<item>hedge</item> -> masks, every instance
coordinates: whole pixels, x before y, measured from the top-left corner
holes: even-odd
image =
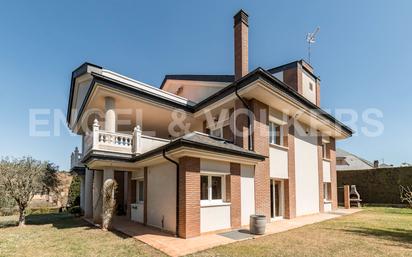
[[[396,167],[392,168],[383,168],[364,170],[337,171],[337,180],[338,188],[344,185],[355,185],[361,197],[363,203],[374,204],[401,204],[399,186],[404,185],[412,186],[412,167]]]

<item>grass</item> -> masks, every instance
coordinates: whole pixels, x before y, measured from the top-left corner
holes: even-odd
[[[194,254],[193,257],[226,256],[355,256],[412,256],[412,210],[395,208],[367,208],[359,213],[307,226],[281,233],[218,247]],[[99,229],[89,226],[82,220],[66,214],[43,214],[28,216],[28,226],[21,228],[15,227],[17,217],[0,217],[0,256],[157,256],[164,256],[162,253],[138,241],[113,232],[104,232]]]
[[[359,257],[364,256],[412,256],[412,209],[388,208],[366,208],[363,212],[307,226],[281,233],[263,237],[253,240],[243,241],[228,245],[218,247],[194,254],[192,256],[200,257],[217,256],[326,256],[355,256]]]
[[[149,246],[131,238],[124,237],[122,234],[110,232],[104,232],[100,229],[90,226],[85,222],[68,214],[63,213],[61,214],[48,214],[30,215],[27,219],[27,226],[21,228],[14,226],[17,222],[17,216],[0,217],[0,256],[57,256],[61,257],[70,256],[154,256],[165,256],[160,252]]]

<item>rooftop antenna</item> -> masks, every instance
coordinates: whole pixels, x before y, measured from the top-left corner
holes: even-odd
[[[316,42],[315,39],[317,38],[315,38],[320,29],[319,25],[312,33],[308,33],[306,37],[306,40],[308,44],[308,59],[309,65],[311,62],[311,45]]]

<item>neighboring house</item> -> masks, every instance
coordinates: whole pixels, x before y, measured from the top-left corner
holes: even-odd
[[[374,163],[368,161],[356,155],[343,150],[339,148],[337,148],[336,153],[336,168],[338,171],[341,170],[358,170],[373,169],[374,167]]]
[[[412,165],[412,164],[404,162],[400,164],[400,167],[411,167]]]
[[[97,222],[101,221],[102,205],[101,188],[106,179],[115,179],[119,186],[116,197],[119,208],[119,214],[123,213],[132,220],[168,231],[184,238],[194,237],[206,232],[236,228],[249,224],[249,216],[256,213],[266,215],[269,221],[281,218],[292,219],[299,216],[337,209],[337,199],[335,141],[350,137],[353,131],[320,108],[320,81],[309,64],[302,60],[271,69],[258,68],[252,71],[248,71],[248,15],[241,11],[234,16],[234,43],[235,75],[169,75],[165,77],[160,89],[129,78],[89,63],[83,64],[72,73],[67,121],[72,131],[83,137],[82,151],[72,154],[72,169],[81,175],[81,204],[86,216]]]

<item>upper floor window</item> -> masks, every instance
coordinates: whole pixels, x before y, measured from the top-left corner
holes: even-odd
[[[310,81],[309,86],[310,91],[313,91],[313,82],[312,84]]]
[[[327,143],[322,143],[322,156],[324,159],[328,159],[329,155],[328,157],[328,151],[327,153],[328,148],[327,147]]]
[[[281,126],[273,122],[269,122],[269,142],[270,144],[283,145],[283,130]]]
[[[223,128],[221,127],[213,129],[210,130],[210,135],[213,135],[211,136],[222,138],[223,136]]]

